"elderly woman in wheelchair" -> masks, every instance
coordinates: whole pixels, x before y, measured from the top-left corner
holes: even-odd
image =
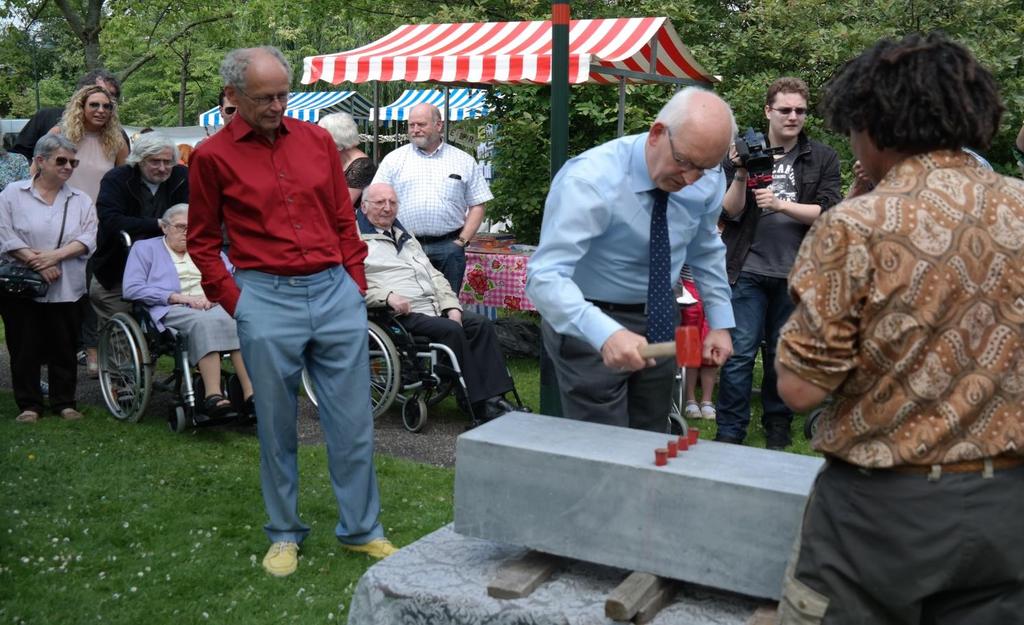
[[[227,418],[237,414],[221,385],[221,353],[229,354],[242,390],[245,414],[253,415],[253,389],[241,356],[235,322],[222,307],[207,300],[201,286],[201,274],[191,260],[186,248],[188,204],[176,204],[168,209],[159,222],[165,236],[136,242],[131,248],[124,273],[123,298],[140,302],[146,306],[149,314],[158,329],[170,328],[187,336],[190,365],[198,367],[205,392],[201,405],[205,414],[212,418]]]

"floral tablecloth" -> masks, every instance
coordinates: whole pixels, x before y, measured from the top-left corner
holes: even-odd
[[[462,289],[459,295],[460,303],[469,305],[473,304],[512,310],[537,310],[525,295],[528,255],[517,254],[488,253],[476,251],[466,251],[466,269]]]

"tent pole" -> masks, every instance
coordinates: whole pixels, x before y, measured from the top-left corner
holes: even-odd
[[[450,91],[448,86],[445,86],[444,95],[444,137],[445,143],[450,143],[450,136],[449,132],[450,128],[449,124],[450,104]]]
[[[376,166],[380,164],[379,144],[380,105],[379,107],[380,95],[380,81],[374,81],[373,103],[375,112],[374,114],[373,137],[373,161]]]
[[[618,138],[624,136],[624,113],[625,109],[626,87],[625,77],[619,77],[618,82],[618,110],[617,133]]]
[[[570,5],[568,0],[552,0],[551,103],[550,134],[551,140],[550,173],[552,180],[568,158],[569,51],[569,39]],[[547,415],[558,416],[562,415],[558,384],[553,362],[545,350],[542,342],[540,360],[540,413]]]

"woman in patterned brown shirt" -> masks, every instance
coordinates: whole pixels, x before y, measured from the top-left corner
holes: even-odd
[[[937,34],[882,41],[846,65],[827,87],[822,109],[834,130],[850,136],[851,147],[876,189],[839,205],[818,220],[804,241],[789,278],[797,308],[780,335],[777,363],[780,396],[795,410],[807,410],[830,396],[813,443],[828,459],[808,502],[803,531],[785,580],[782,623],[954,623],[987,624],[1019,622],[1024,611],[1024,543],[1020,534],[1024,510],[1024,319],[1024,183],[983,169],[961,147],[989,147],[1003,110],[993,77],[965,48]]]

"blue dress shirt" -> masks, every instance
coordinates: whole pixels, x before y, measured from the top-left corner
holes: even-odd
[[[623,327],[586,299],[628,304],[647,302],[649,264],[648,255],[654,185],[645,160],[647,133],[615,139],[569,160],[555,177],[546,200],[540,243],[529,262],[526,292],[544,318],[557,332],[580,338],[599,350],[610,335]],[[684,263],[690,266],[704,302],[705,314],[711,329],[734,328],[730,286],[726,278],[725,247],[716,228],[726,187],[723,172],[708,172],[693,184],[669,195],[668,218],[672,274],[678,276]]]

